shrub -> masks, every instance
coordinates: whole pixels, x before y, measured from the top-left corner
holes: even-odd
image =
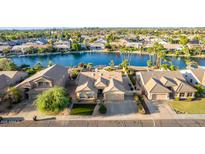
[[[55,87],[50,89],[37,96],[36,103],[37,109],[42,112],[49,113],[49,112],[53,113],[57,113],[63,110],[69,105],[71,101],[66,94],[63,88],[61,87],[57,87],[57,86]]]
[[[196,98],[201,97],[204,91],[204,89],[201,85],[197,84],[196,83],[195,88],[197,89],[197,93],[196,91],[195,96]]]
[[[137,102],[138,112],[144,114],[145,114],[145,111],[143,106],[141,102]]]
[[[74,79],[78,76],[79,72],[79,71],[75,69],[75,70],[72,71],[72,78]]]
[[[178,97],[175,98],[176,101],[180,101],[180,98]]]
[[[187,98],[188,101],[192,101],[192,98],[190,97]]]
[[[9,88],[3,99],[3,100],[11,105],[11,104],[15,104],[20,102],[22,98],[22,92],[18,89],[14,87],[10,88]]]
[[[101,103],[99,108],[99,112],[102,114],[104,114],[108,111],[107,110],[106,106],[102,103]]]
[[[139,101],[139,96],[135,95],[134,98],[135,101]]]

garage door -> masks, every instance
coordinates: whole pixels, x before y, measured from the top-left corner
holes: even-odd
[[[120,100],[118,101],[124,100],[124,94],[116,93],[106,93],[108,94],[104,94],[104,99],[110,101],[117,101]]]
[[[167,100],[167,94],[152,94],[152,99],[155,100]]]

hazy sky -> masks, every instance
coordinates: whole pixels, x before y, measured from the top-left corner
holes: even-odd
[[[0,0],[0,27],[160,27],[176,27],[180,26],[181,27],[196,26],[205,27],[205,4],[204,0],[48,0]]]

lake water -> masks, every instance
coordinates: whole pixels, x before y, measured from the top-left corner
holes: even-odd
[[[76,53],[60,54],[52,55],[48,55],[38,56],[40,55],[32,56],[28,56],[14,57],[10,58],[18,65],[26,64],[32,66],[40,62],[43,66],[47,66],[49,61],[52,61],[53,63],[65,66],[74,66],[79,64],[80,63],[92,63],[94,66],[99,65],[109,65],[110,61],[113,60],[116,65],[120,64],[125,56],[127,55],[115,53],[110,53],[90,52],[78,52]],[[130,65],[139,66],[147,66],[147,60],[149,60],[149,55],[144,55],[132,54],[130,57]],[[186,66],[184,59],[185,58],[180,58],[172,57],[171,59],[174,65],[179,67],[180,68],[185,68]],[[195,59],[198,63],[200,65],[205,66],[205,59]]]

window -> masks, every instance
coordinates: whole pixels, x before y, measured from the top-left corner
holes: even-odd
[[[43,86],[43,82],[38,82],[38,86],[41,87],[39,86]]]
[[[181,94],[178,96],[183,97],[185,96],[185,93],[179,93]]]
[[[86,98],[85,94],[84,93],[80,93],[80,98]]]
[[[187,96],[188,97],[192,97],[192,93],[188,93]]]
[[[191,78],[190,80],[191,84],[193,81]]]

